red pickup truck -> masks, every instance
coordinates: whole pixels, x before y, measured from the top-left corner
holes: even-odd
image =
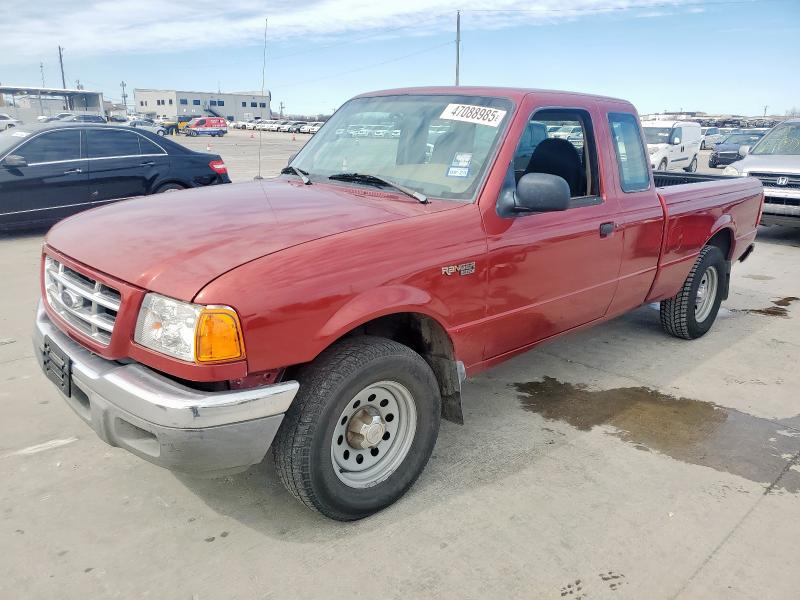
[[[564,333],[610,319],[646,303],[661,302],[660,319],[667,333],[690,340],[708,332],[727,293],[731,266],[752,250],[763,201],[762,184],[752,178],[703,178],[690,174],[652,174],[635,107],[623,100],[569,93],[516,89],[446,87],[381,91],[360,96],[344,104],[274,180],[184,191],[170,196],[170,202],[145,196],[89,211],[61,222],[49,232],[42,252],[40,302],[34,337],[39,363],[77,413],[106,441],[161,466],[187,472],[230,472],[262,461],[271,446],[278,474],[292,495],[334,520],[359,519],[391,504],[410,488],[431,456],[442,417],[461,423],[461,385],[465,378]],[[383,130],[381,137],[349,135],[354,125]],[[572,126],[569,139],[552,134]]]

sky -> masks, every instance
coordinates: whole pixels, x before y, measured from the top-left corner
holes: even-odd
[[[329,113],[355,94],[378,89],[423,85],[454,84],[456,11],[461,9],[461,84],[544,88],[603,94],[631,100],[641,113],[686,110],[749,115],[780,114],[800,105],[800,0],[402,0],[277,0],[261,3],[250,0],[136,0],[85,0],[38,0],[29,4],[15,3],[0,23],[0,83],[4,85],[42,85],[41,62],[46,87],[61,87],[57,45],[64,46],[64,64],[68,88],[79,79],[85,88],[103,92],[107,100],[120,101],[120,81],[127,82],[130,106],[134,87],[233,92],[261,89],[264,27],[266,18],[266,88],[272,92],[272,111],[283,101],[287,114]]]

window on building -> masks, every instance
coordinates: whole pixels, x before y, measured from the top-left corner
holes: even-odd
[[[196,106],[199,106],[201,103],[199,99],[193,99],[192,103]]]
[[[218,100],[217,103],[218,106],[224,106],[224,101],[222,100]]]
[[[230,115],[229,115],[225,118],[230,122],[231,122],[235,120],[234,116]]]
[[[209,102],[210,106],[217,106],[217,102],[216,100],[212,100]]]
[[[259,102],[259,107],[262,108],[266,108],[266,103],[262,102],[260,104]]]
[[[140,106],[143,107],[144,105],[144,101],[140,101]]]
[[[252,108],[256,108],[257,106],[257,102],[251,102],[250,105]]]
[[[188,104],[188,100],[184,98],[183,98],[179,100],[179,103],[182,105],[186,105]]]
[[[247,105],[248,104],[244,101],[242,101],[241,104],[242,107],[246,107]]]
[[[173,99],[169,99],[168,101],[169,105],[173,105]]]

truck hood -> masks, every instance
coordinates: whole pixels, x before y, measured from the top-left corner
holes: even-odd
[[[221,185],[131,199],[85,212],[60,222],[47,234],[47,245],[88,266],[141,288],[189,301],[211,280],[242,264],[289,247],[351,230],[454,208],[458,203],[435,200],[425,206],[407,197],[381,191],[319,183],[306,187],[298,181],[281,179],[245,184]]]
[[[758,172],[784,174],[800,174],[800,155],[758,155],[749,154],[742,160],[733,165],[742,173]]]

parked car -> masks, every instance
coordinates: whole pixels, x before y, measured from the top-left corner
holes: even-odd
[[[551,138],[567,139],[571,136],[582,135],[582,128],[579,126],[566,125],[568,126],[561,126],[554,130],[549,134]]]
[[[227,122],[224,118],[218,117],[202,117],[193,119],[183,128],[183,133],[188,136],[208,135],[213,137],[222,136],[227,133]]]
[[[300,127],[306,123],[302,121],[288,121],[279,127],[278,131],[284,132],[295,133],[299,132]]]
[[[313,124],[314,123],[309,122],[302,124],[299,129],[299,133],[310,133],[309,129]]]
[[[67,117],[75,115],[71,112],[61,112],[51,116],[45,116],[45,115],[37,117],[37,121],[41,123],[53,122],[54,121],[59,121]]]
[[[642,123],[646,140],[652,168],[659,171],[678,170],[693,172],[697,171],[697,163],[701,142],[701,129],[698,123],[687,121],[646,121]]]
[[[71,114],[60,119],[57,121],[64,122],[91,123],[104,124],[108,121],[101,115],[81,113],[79,114]]]
[[[162,203],[148,197],[101,208],[60,223],[49,232],[42,250],[42,300],[36,316],[35,346],[40,365],[78,415],[106,441],[163,467],[213,475],[262,462],[270,445],[280,479],[299,501],[333,519],[354,520],[383,509],[406,493],[423,470],[435,445],[441,417],[462,423],[461,381],[547,340],[653,302],[661,302],[660,320],[668,334],[690,340],[708,333],[728,292],[730,267],[752,251],[763,196],[761,184],[754,179],[651,174],[635,108],[628,102],[600,97],[521,89],[439,87],[375,92],[346,102],[285,168],[283,178],[181,193]],[[518,180],[511,163],[528,122],[548,125],[566,120],[592,131],[580,152],[565,139],[544,139],[535,145]],[[403,124],[403,152],[388,139],[365,145],[362,139],[336,136],[337,128],[368,120],[378,113],[395,114]],[[428,154],[431,121],[446,121],[450,127]]]
[[[156,125],[151,121],[137,120],[133,120],[128,122],[128,126],[139,129],[143,129],[150,132],[160,136],[166,136],[167,130],[164,126]]]
[[[22,124],[22,122],[5,113],[0,113],[0,132],[5,130]]]
[[[290,122],[287,120],[276,120],[267,125],[266,130],[269,131],[279,131],[280,127],[282,127]]]
[[[701,144],[700,149],[704,150],[708,148],[713,148],[715,144],[722,140],[724,136],[718,127],[701,127]]]
[[[764,133],[756,131],[731,134],[725,137],[722,141],[717,143],[714,148],[709,157],[708,166],[712,168],[728,165],[745,157],[739,154],[741,146],[753,146],[757,141],[763,137]]]
[[[745,158],[726,167],[723,173],[727,175],[739,175],[757,178],[764,186],[765,200],[761,223],[767,225],[785,225],[800,228],[800,119],[790,119],[775,126],[751,147],[744,145],[739,149],[739,154]]]
[[[134,129],[116,125],[56,123],[44,125],[24,126],[0,134],[0,228],[27,226],[37,223],[51,223],[76,212],[127,197],[230,182],[224,163],[218,155],[192,151],[165,138],[139,128]]]
[[[308,133],[313,134],[317,133],[320,129],[324,123],[325,122],[315,122],[311,124],[310,125],[308,129]]]

